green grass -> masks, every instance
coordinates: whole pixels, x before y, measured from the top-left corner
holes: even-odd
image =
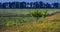
[[[31,23],[28,23],[24,25],[21,27],[20,26],[21,30],[19,31],[30,32],[60,32],[60,13],[58,13],[54,15],[49,17],[43,18],[41,20],[35,21]],[[23,28],[22,29],[22,27],[23,27]]]
[[[6,26],[14,26],[14,24],[17,26],[22,25],[24,23],[28,22],[33,19],[35,18],[29,17],[23,17],[25,18],[21,17],[0,17],[0,24],[2,24]]]
[[[32,11],[37,11],[35,10],[44,11],[48,10],[48,13],[52,13],[58,11],[60,11],[60,9],[0,9],[0,14],[28,14]]]
[[[4,25],[5,27],[12,27],[8,29],[6,28],[6,30],[4,30],[5,32],[60,32],[59,30],[60,30],[60,21],[56,21],[56,20],[60,20],[60,14],[57,14],[56,16],[51,16],[46,18],[42,18],[42,19],[41,18],[38,21],[36,21],[36,18],[33,18],[33,17],[0,17],[0,24]],[[0,14],[18,14],[19,15],[19,14],[24,14],[25,15],[25,14],[30,14],[31,11],[37,11],[38,10],[38,11],[42,11],[42,12],[48,10],[48,14],[51,14],[55,12],[59,12],[60,11],[60,9],[0,9]],[[55,20],[56,22],[54,22]],[[16,26],[15,28],[14,26]],[[0,28],[1,28],[1,27]],[[13,27],[13,28],[12,28]]]

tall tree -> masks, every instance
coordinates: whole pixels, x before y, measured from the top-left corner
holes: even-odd
[[[33,4],[33,8],[39,8],[39,6],[38,2],[34,2]]]
[[[0,2],[0,8],[3,8],[3,3]]]
[[[59,8],[60,4],[58,3],[53,3],[52,2],[53,8]]]
[[[16,8],[20,8],[20,2],[15,2],[15,4]]]
[[[45,4],[45,8],[51,8],[51,4],[47,3]]]
[[[26,8],[26,2],[20,2],[20,8]]]
[[[15,3],[17,2],[10,2],[9,4],[10,8],[16,8],[16,4]]]
[[[31,8],[33,8],[33,2],[31,2],[30,5]]]
[[[3,8],[9,8],[9,4],[10,3],[7,2],[3,3]]]
[[[26,8],[30,8],[30,3],[27,2],[26,4]]]
[[[44,7],[45,2],[44,4],[41,0],[39,3],[39,7],[41,8],[45,8]]]

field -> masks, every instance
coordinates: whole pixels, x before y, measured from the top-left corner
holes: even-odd
[[[0,9],[0,32],[60,32],[60,9]],[[34,17],[25,17],[15,16],[11,17],[13,16],[9,17],[2,17],[8,15],[10,15],[8,16],[13,15],[22,15],[20,14],[26,15],[31,13],[29,12],[38,11],[43,11],[41,12],[48,10],[47,14],[52,14],[54,15],[47,16],[44,18],[39,18],[38,20]],[[54,13],[56,14],[53,14]]]
[[[57,12],[55,11],[60,11],[60,9],[0,9],[0,14],[28,14],[32,11],[37,11],[35,10],[42,11],[48,10],[48,13]]]

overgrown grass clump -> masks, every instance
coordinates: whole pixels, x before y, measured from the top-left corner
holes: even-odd
[[[0,23],[3,27],[3,25],[9,27],[14,26],[18,26],[22,25],[27,22],[28,22],[32,19],[34,18],[31,17],[0,17]]]

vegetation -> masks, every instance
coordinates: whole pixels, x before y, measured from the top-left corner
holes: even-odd
[[[2,16],[0,17],[0,32],[3,30],[3,32],[60,32],[60,13],[58,13],[60,11],[60,9],[0,9],[0,15]],[[31,14],[32,17],[29,16],[29,17],[25,17],[23,16],[23,17],[20,17],[20,16],[13,16],[13,17],[11,16],[11,17],[4,17],[2,15],[20,15],[23,14],[26,15],[26,14],[28,15]],[[38,19],[38,21],[36,21],[37,20],[35,17],[39,16],[40,19]],[[47,17],[46,15],[48,15],[48,14],[53,14],[53,15],[51,15]],[[42,18],[40,17],[42,15]],[[55,13],[56,11],[57,13]],[[54,15],[53,13],[55,13]],[[39,10],[37,11],[37,10]],[[19,12],[21,12],[19,13]],[[40,14],[40,13],[42,13]],[[38,15],[36,16],[36,15]],[[38,13],[37,13],[38,12]],[[12,13],[12,14],[11,13]],[[43,18],[44,17],[44,18]]]
[[[18,26],[22,25],[24,23],[28,22],[32,19],[34,18],[30,17],[23,17],[25,18],[21,17],[0,17],[0,24],[3,25],[8,26],[6,27]]]
[[[50,16],[40,20],[40,18],[38,22],[37,20],[37,23],[35,19],[33,22],[27,23],[23,25],[16,28],[14,27],[10,27],[10,28],[5,30],[4,32],[10,32],[8,31],[13,32],[60,32],[60,13],[57,13],[57,14]],[[57,17],[56,18],[56,16],[57,16]]]
[[[42,17],[45,18],[47,15],[47,11],[49,10],[43,11],[37,11],[39,10],[31,12],[31,16],[37,18],[37,20]]]
[[[37,18],[37,20],[40,16],[41,18],[43,14],[41,12],[35,11],[36,12],[31,12],[31,16]]]
[[[60,3],[56,2],[49,4],[51,3],[45,3],[41,1],[38,1],[34,2],[7,2],[1,3],[0,1],[0,8],[60,8]]]

